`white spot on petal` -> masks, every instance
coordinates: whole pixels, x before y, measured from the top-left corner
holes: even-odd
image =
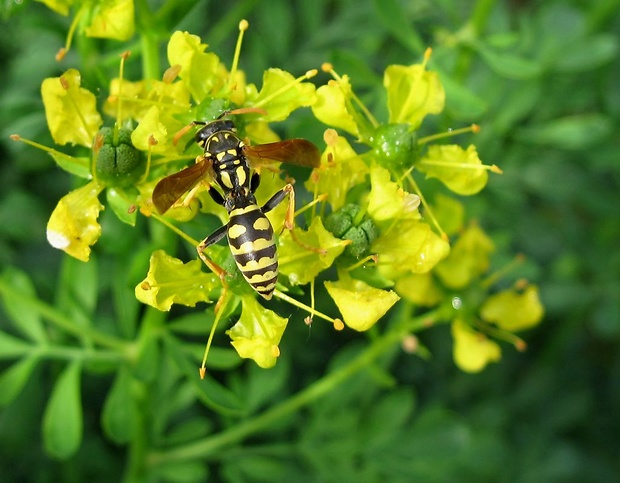
[[[61,233],[51,230],[47,230],[47,237],[48,241],[52,247],[62,250],[66,249],[70,244],[70,240],[66,236]]]

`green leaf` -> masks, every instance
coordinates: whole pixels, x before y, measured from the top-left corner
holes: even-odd
[[[208,334],[211,326],[213,325],[215,317],[213,311],[207,311],[205,312],[196,312],[182,316],[170,321],[166,326],[172,331],[187,335],[203,335]]]
[[[466,119],[468,120],[480,118],[489,108],[489,104],[484,98],[477,95],[471,90],[455,81],[451,76],[440,71],[439,74],[441,83],[445,90],[446,108],[452,115],[458,119]]]
[[[82,407],[80,397],[80,386],[81,364],[77,362],[72,362],[65,369],[56,382],[50,398],[47,404],[43,420],[43,438],[46,451],[53,457],[62,460],[68,459],[76,453],[80,446],[82,438],[83,423],[82,416]]]
[[[599,144],[612,134],[614,127],[613,121],[608,117],[602,114],[586,114],[560,118],[519,129],[516,133],[518,139],[525,142],[562,149],[573,150],[585,149]]]
[[[101,227],[97,221],[100,211],[104,208],[97,198],[104,187],[92,181],[82,187],[72,191],[61,199],[52,213],[47,225],[47,240],[53,247],[64,251],[68,254],[82,261],[88,261],[92,247],[101,236]]]
[[[445,92],[436,72],[427,71],[425,63],[407,66],[399,65],[389,65],[384,74],[384,85],[387,91],[387,97],[390,123],[406,123],[411,125],[413,129],[417,128],[428,114],[438,114],[443,110],[445,101]]]
[[[365,442],[367,451],[371,451],[376,448],[380,447],[391,440],[398,440],[399,432],[407,423],[415,408],[414,392],[409,388],[401,388],[387,393],[372,405],[368,414],[364,416],[363,439]]]
[[[199,302],[211,302],[210,292],[219,286],[220,282],[219,277],[212,273],[206,273],[202,271],[203,263],[199,260],[193,260],[187,263],[168,255],[162,250],[156,250],[150,258],[150,266],[147,276],[135,289],[136,298],[141,302],[163,311],[169,311],[173,303],[194,307]]]
[[[123,41],[129,40],[134,34],[134,0],[99,0],[94,4],[92,20],[90,26],[86,27],[85,32],[90,37],[113,39]]]
[[[426,153],[416,166],[430,178],[437,178],[455,193],[462,195],[472,195],[477,193],[485,187],[488,179],[488,172],[487,167],[483,165],[479,158],[475,145],[470,145],[466,150],[457,145],[431,145]]]
[[[0,332],[0,360],[12,359],[27,354],[35,348],[21,339],[11,336],[3,332]]]
[[[59,77],[45,79],[42,84],[41,89],[48,127],[55,142],[60,145],[70,143],[91,147],[96,134],[103,121],[96,108],[96,98],[94,94],[85,89],[80,87],[81,79],[80,73],[74,69],[69,69]]]
[[[5,406],[11,403],[19,394],[28,380],[31,374],[39,361],[39,357],[31,356],[23,359],[9,367],[0,376],[0,388],[3,388],[0,392],[0,406]]]
[[[357,331],[366,331],[376,323],[400,298],[395,292],[372,287],[360,280],[353,279],[344,272],[339,272],[339,281],[335,282],[326,281],[324,284],[330,296],[334,301],[343,317],[344,324]]]
[[[134,403],[135,399],[132,390],[132,380],[131,373],[126,367],[122,366],[117,373],[116,377],[112,386],[108,393],[103,407],[102,416],[102,426],[107,436],[113,441],[118,444],[123,444],[129,442],[134,431],[136,421],[138,417],[137,410]]]
[[[555,64],[554,65],[555,70],[566,73],[579,73],[594,69],[612,61],[617,58],[619,46],[617,36],[610,33],[601,33],[592,37],[580,38],[569,46],[564,46],[565,55],[558,55],[554,57]]]
[[[167,462],[157,466],[155,469],[155,473],[158,477],[153,481],[163,481],[173,483],[189,483],[201,481],[205,482],[209,480],[209,473],[207,463],[200,461],[192,461],[172,462]]]
[[[100,288],[99,267],[96,257],[88,263],[84,263],[72,258],[64,258],[62,263],[61,274],[57,289],[56,307],[76,324],[84,326],[89,326],[93,324]]]
[[[261,368],[269,368],[274,366],[280,353],[278,346],[288,322],[288,318],[282,318],[272,311],[267,309],[260,305],[253,294],[242,297],[242,311],[238,322],[226,332],[231,338],[233,346],[238,353],[240,357],[253,359]]]
[[[133,374],[142,381],[151,382],[157,377],[158,370],[161,357],[161,352],[159,334],[151,332],[145,336],[140,338],[138,344],[135,365],[133,369]]]
[[[276,402],[286,388],[286,384],[290,377],[290,365],[287,358],[285,358],[269,371],[265,371],[257,365],[249,365],[248,369],[247,390],[244,394],[244,398],[247,402],[249,411],[254,412],[258,411],[261,407],[266,406],[271,402]]]
[[[280,272],[288,277],[291,285],[302,285],[310,282],[322,271],[330,267],[336,258],[343,252],[349,241],[338,239],[325,229],[320,218],[315,217],[307,231],[296,228],[295,232],[296,242],[288,232],[279,237],[279,246]],[[303,247],[299,243],[316,249],[317,251]]]
[[[187,379],[194,387],[196,394],[204,404],[213,409],[224,414],[233,415],[239,415],[245,412],[246,407],[244,403],[239,397],[217,381],[207,373],[207,377],[203,380],[200,380],[198,366],[189,357],[183,345],[172,336],[166,336],[164,339],[164,346],[166,351]]]
[[[473,45],[490,68],[498,74],[509,79],[522,80],[532,79],[540,76],[543,72],[542,65],[535,61],[509,53],[497,51],[481,44]]]
[[[33,284],[29,276],[24,272],[13,267],[8,267],[2,274],[3,281],[15,290],[23,294],[24,298],[19,298],[9,297],[3,294],[3,300],[5,309],[13,324],[22,334],[31,340],[36,342],[43,343],[48,339],[38,310],[29,300],[36,299],[37,295]]]
[[[403,9],[402,3],[395,0],[374,0],[373,2],[376,19],[404,46],[410,51],[415,54],[421,54],[424,49],[424,42],[420,36],[418,30],[414,29],[410,14]]]

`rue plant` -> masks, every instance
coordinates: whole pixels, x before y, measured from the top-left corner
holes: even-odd
[[[83,429],[80,399],[80,376],[92,369],[117,372],[104,406],[102,423],[107,436],[118,444],[130,444],[138,465],[129,471],[137,473],[172,462],[199,459],[226,444],[241,439],[326,394],[395,346],[424,357],[429,353],[415,334],[438,323],[450,323],[456,365],[473,373],[501,357],[501,340],[523,350],[525,343],[514,333],[538,324],[544,314],[536,286],[522,280],[507,288],[504,277],[517,262],[490,272],[494,244],[478,223],[468,220],[461,197],[475,195],[487,185],[489,173],[501,173],[497,166],[483,164],[473,144],[462,147],[451,138],[472,139],[478,126],[428,134],[424,121],[444,110],[445,93],[438,75],[429,68],[431,50],[415,65],[388,65],[383,76],[387,118],[372,113],[354,91],[355,81],[326,63],[322,68],[332,79],[317,88],[310,80],[318,73],[312,69],[299,77],[278,68],[266,69],[260,87],[248,82],[237,64],[246,22],[241,22],[237,49],[230,68],[194,34],[174,31],[165,47],[169,65],[158,78],[126,79],[123,70],[130,53],[121,55],[119,77],[110,80],[105,101],[84,87],[80,71],[71,68],[59,76],[43,80],[41,91],[49,130],[58,148],[50,148],[17,136],[13,138],[48,151],[61,169],[84,181],[60,200],[46,225],[49,243],[80,262],[68,262],[66,281],[75,287],[96,280],[97,254],[106,238],[99,215],[107,208],[141,236],[138,266],[149,265],[135,285],[135,296],[147,309],[136,308],[112,331],[89,320],[88,311],[78,316],[37,300],[30,277],[18,271],[6,271],[0,283],[5,306],[19,335],[0,333],[3,358],[15,361],[0,377],[3,404],[15,398],[36,366],[46,360],[65,360],[44,416],[43,432],[46,449],[57,458],[69,458],[78,450]],[[244,357],[252,359],[262,368],[273,368],[280,355],[280,343],[287,330],[304,330],[299,312],[288,318],[278,306],[262,302],[239,274],[226,244],[209,247],[207,256],[227,272],[223,280],[190,253],[211,228],[196,236],[196,219],[224,225],[229,215],[207,195],[208,178],[163,216],[154,211],[152,193],[159,180],[191,164],[203,150],[180,133],[192,121],[210,121],[236,106],[255,109],[234,119],[240,137],[256,145],[280,139],[270,125],[286,120],[294,110],[310,108],[316,122],[324,124],[321,164],[295,185],[299,201],[294,231],[283,231],[285,204],[267,214],[276,231],[281,270],[275,297],[307,313],[306,322],[328,321],[334,329],[368,332],[367,348],[340,368],[256,417],[212,437],[205,432],[180,438],[173,444],[160,432],[160,440],[150,445],[143,440],[145,426],[160,418],[163,422],[196,399],[224,415],[241,415],[248,410],[233,388],[208,375],[202,382],[195,369],[201,352],[190,336],[209,333],[210,370],[233,371]],[[84,30],[90,35],[105,34],[124,41],[134,32],[122,18],[133,17],[133,2],[103,3],[92,12],[90,3],[77,10],[70,37],[84,15],[92,20]],[[261,171],[262,181],[256,194],[260,206],[290,179],[284,166]],[[158,415],[140,413],[149,398],[162,401],[182,385],[185,394]],[[165,314],[176,305],[196,307],[195,313],[166,321]],[[237,357],[216,334],[221,321],[232,321],[227,333]],[[171,234],[188,243],[191,250],[181,250],[178,243],[156,241]],[[66,4],[45,2],[59,12]],[[67,144],[80,147],[70,153],[62,151]],[[333,330],[315,322],[312,330]],[[84,298],[92,311],[97,300]]]

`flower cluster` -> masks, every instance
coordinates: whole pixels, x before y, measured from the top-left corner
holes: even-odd
[[[159,180],[189,164],[201,152],[199,146],[178,143],[175,134],[195,120],[212,120],[225,111],[238,106],[257,108],[235,120],[240,135],[256,145],[278,140],[268,123],[285,120],[293,110],[308,106],[318,120],[327,125],[320,165],[303,185],[314,199],[303,211],[308,225],[283,232],[277,240],[281,271],[276,296],[342,328],[342,322],[296,300],[290,295],[309,289],[314,300],[315,282],[320,273],[325,276],[324,288],[338,308],[345,326],[366,332],[402,298],[418,307],[448,307],[443,318],[452,321],[456,362],[462,369],[475,372],[499,357],[499,346],[486,336],[515,340],[511,333],[534,325],[543,317],[536,287],[525,284],[493,295],[487,274],[493,244],[477,224],[465,224],[462,203],[446,194],[437,194],[427,201],[417,184],[414,171],[439,180],[447,189],[460,196],[477,194],[487,183],[489,171],[500,171],[496,167],[483,165],[473,145],[433,144],[459,132],[476,131],[476,127],[421,138],[418,133],[426,117],[443,111],[445,94],[437,73],[427,70],[430,50],[421,64],[388,66],[384,75],[388,114],[387,122],[379,123],[353,92],[349,77],[338,75],[330,64],[322,67],[334,78],[321,88],[308,81],[317,71],[310,71],[298,78],[275,67],[264,72],[261,89],[246,81],[235,60],[230,70],[197,37],[186,32],[174,32],[166,48],[170,66],[160,80],[129,81],[122,74],[111,82],[109,95],[101,110],[116,121],[105,128],[94,94],[83,88],[79,72],[73,69],[43,82],[42,93],[50,132],[57,145],[74,144],[89,148],[90,156],[76,157],[48,149],[60,167],[89,181],[62,198],[50,218],[47,233],[50,244],[85,262],[102,231],[97,218],[103,206],[98,197],[105,190],[107,204],[122,221],[133,226],[139,213],[165,224],[196,246],[197,242],[177,228],[200,211],[215,214],[226,224],[228,214],[199,187],[192,202],[178,204],[162,217],[153,211],[152,191]],[[159,250],[152,254],[148,274],[135,290],[137,299],[164,312],[174,304],[193,306],[199,302],[217,302],[217,317],[241,312],[237,323],[227,332],[240,356],[254,359],[261,367],[274,366],[279,352],[278,346],[288,320],[259,304],[254,293],[240,275],[226,246],[211,246],[207,255],[226,271],[225,290],[219,277],[205,270],[199,259],[185,262]],[[256,197],[261,204],[286,184],[280,175],[264,172]],[[276,231],[284,224],[285,205],[267,214]],[[98,24],[95,17],[90,28],[95,33]]]

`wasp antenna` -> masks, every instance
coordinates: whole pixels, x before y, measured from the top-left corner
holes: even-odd
[[[176,146],[181,138],[182,137],[190,130],[196,125],[192,122],[179,130],[174,136],[173,139],[173,145]]]
[[[232,110],[226,111],[219,117],[222,117],[229,115],[255,114],[266,115],[269,113],[266,110],[259,107],[243,107],[245,108],[240,108]]]

